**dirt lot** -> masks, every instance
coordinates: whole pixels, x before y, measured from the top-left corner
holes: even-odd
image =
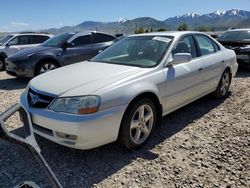
[[[41,146],[42,152],[64,187],[174,187],[250,187],[250,72],[241,71],[233,81],[230,94],[226,100],[214,100],[212,96],[207,96],[163,118],[162,126],[157,128],[150,142],[144,147],[136,151],[129,151],[116,144],[111,144],[95,149],[87,151],[79,151],[60,146],[44,139],[40,137],[37,137],[39,145]],[[50,187],[46,177],[43,173],[39,166],[29,154],[21,147],[0,140],[0,187],[10,187],[24,180],[34,180],[42,187]],[[29,81],[14,78],[6,75],[4,72],[0,72],[0,112],[17,102],[20,94],[26,86]],[[9,127],[17,133],[23,128],[16,128],[17,120],[16,116],[9,121]]]

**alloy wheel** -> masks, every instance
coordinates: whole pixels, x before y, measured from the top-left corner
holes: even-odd
[[[40,74],[43,73],[48,72],[54,69],[56,69],[56,66],[54,64],[50,63],[47,63],[43,65],[40,70]]]
[[[145,104],[138,107],[133,116],[130,126],[130,136],[132,141],[136,144],[140,144],[144,142],[147,139],[151,132],[154,122],[154,115],[152,107],[148,105]]]
[[[220,91],[222,96],[225,96],[227,93],[229,88],[230,82],[230,74],[229,76],[228,72],[225,72],[222,77],[221,84],[221,86]]]

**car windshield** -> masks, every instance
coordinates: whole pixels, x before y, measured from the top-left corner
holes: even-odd
[[[64,33],[62,34],[56,35],[56,36],[46,41],[42,44],[42,46],[55,47],[61,47],[68,39],[74,35],[73,33]]]
[[[1,38],[0,39],[0,45],[2,45],[14,36],[12,35],[7,35]]]
[[[219,37],[218,40],[221,41],[239,41],[250,40],[250,30],[248,31],[230,31],[226,32]]]
[[[92,59],[91,61],[96,62],[116,64],[134,66],[143,67],[147,68],[156,66],[158,64],[168,48],[173,37],[167,36],[133,36],[131,37],[127,37],[119,41]]]

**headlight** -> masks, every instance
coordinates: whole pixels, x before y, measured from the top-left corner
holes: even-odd
[[[78,97],[64,97],[56,99],[49,108],[50,109],[57,112],[62,112],[74,114],[89,114],[97,112],[100,104],[100,97],[96,96],[80,96]]]

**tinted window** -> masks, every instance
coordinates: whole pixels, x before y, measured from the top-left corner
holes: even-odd
[[[71,42],[74,43],[75,46],[79,46],[91,44],[91,35],[86,35],[78,37]]]
[[[204,56],[202,55],[206,55],[210,54],[215,53],[215,51],[213,43],[211,39],[205,36],[201,35],[196,35],[195,37],[197,41],[198,45],[200,49],[201,55]]]
[[[57,35],[48,40],[43,43],[43,46],[58,47],[62,46],[62,45],[75,34],[72,33],[64,33]]]
[[[18,41],[19,39],[18,44],[19,45],[25,45],[30,44],[29,40],[29,36],[24,35],[22,36],[18,36]]]
[[[231,41],[246,40],[250,40],[250,30],[248,31],[228,31],[222,34],[218,39],[220,41]]]
[[[98,33],[94,33],[93,36],[93,43],[100,43],[113,41],[115,38],[115,37],[108,35]]]
[[[181,39],[180,40],[172,52],[172,56],[173,55],[177,53],[190,53],[192,57],[193,58],[197,57],[197,52],[195,44],[192,36],[186,36]]]
[[[39,44],[44,42],[50,38],[47,36],[34,35],[30,35],[32,36],[29,36],[30,40],[30,43],[33,44]]]

